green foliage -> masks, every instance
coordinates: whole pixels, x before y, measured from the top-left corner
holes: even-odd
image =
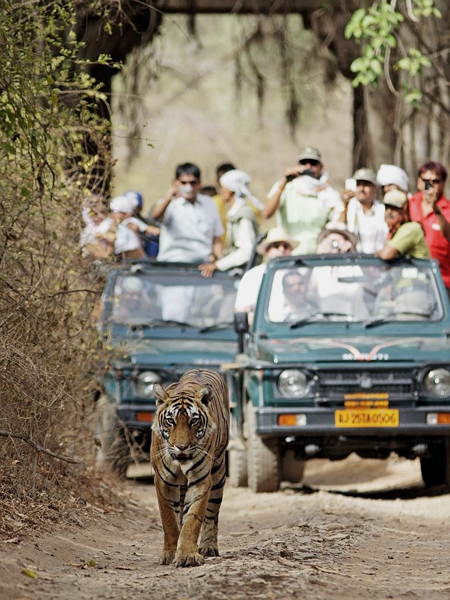
[[[401,69],[407,72],[412,76],[419,75],[422,71],[423,67],[431,67],[431,62],[429,58],[425,56],[418,50],[412,47],[409,51],[409,55],[401,59],[397,62],[397,68]]]
[[[441,18],[441,14],[434,4],[434,0],[412,0],[395,3],[384,0],[376,0],[369,9],[361,8],[355,11],[345,29],[345,38],[352,38],[362,45],[361,56],[353,61],[351,69],[355,76],[353,80],[353,86],[364,85],[377,85],[385,70],[393,67],[389,63],[391,50],[400,48],[398,43],[400,28],[406,19],[414,22],[432,17]],[[426,69],[431,67],[431,61],[418,47],[412,47],[407,50],[407,54],[394,63],[393,68],[404,73],[405,78],[403,84],[405,95],[405,101],[414,105],[419,105],[422,95],[413,81],[409,81],[422,75]],[[404,43],[400,49],[404,52]],[[401,12],[402,7],[405,14]]]
[[[0,142],[10,175],[21,170],[21,187],[28,190],[28,194],[22,194],[28,202],[34,200],[30,190],[38,191],[40,200],[44,191],[52,194],[67,171],[74,173],[81,171],[76,183],[78,188],[85,186],[87,173],[84,159],[86,134],[90,130],[95,137],[102,137],[107,131],[105,124],[99,121],[91,109],[94,103],[107,101],[96,83],[83,70],[83,63],[77,58],[81,47],[75,40],[75,35],[70,28],[74,26],[74,15],[69,5],[52,4],[46,10],[35,1],[31,11],[27,4],[22,8],[6,3],[2,16],[0,35],[3,59],[0,65],[0,80],[4,83],[0,92]],[[63,47],[62,28],[63,24],[68,33]],[[15,177],[9,176],[10,184],[14,187]],[[14,213],[19,214],[22,208],[19,203]],[[105,62],[107,57],[101,56],[101,63]],[[23,185],[24,178],[28,183]]]

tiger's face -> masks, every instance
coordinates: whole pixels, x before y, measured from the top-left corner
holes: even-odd
[[[207,443],[215,427],[210,418],[207,407],[209,394],[208,388],[199,389],[193,398],[190,394],[179,394],[175,397],[171,397],[169,393],[160,386],[155,385],[154,391],[158,407],[153,429],[166,442],[168,452],[172,459],[183,462],[192,459],[193,455]]]

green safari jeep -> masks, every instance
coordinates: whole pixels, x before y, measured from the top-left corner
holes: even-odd
[[[156,409],[153,387],[156,382],[166,386],[178,380],[184,372],[194,368],[204,368],[219,371],[223,363],[229,363],[237,353],[237,335],[234,329],[234,305],[239,274],[217,272],[212,279],[204,279],[195,265],[155,262],[122,265],[108,271],[102,299],[102,314],[99,328],[105,346],[109,347],[110,357],[109,366],[101,383],[103,392],[97,402],[94,429],[100,447],[98,463],[104,463],[123,475],[132,459],[139,463],[142,457],[148,457],[152,421]]]
[[[419,457],[425,485],[450,485],[450,304],[436,261],[404,259],[389,263],[368,255],[336,254],[279,258],[268,263],[260,290],[251,328],[246,313],[236,314],[235,326],[240,338],[240,351],[234,363],[225,367],[225,373],[232,395],[232,441],[229,452],[229,472],[232,486],[248,486],[255,492],[271,492],[278,490],[281,480],[300,483],[305,461],[312,458],[343,459],[353,452],[364,458],[387,458],[391,452],[412,459]]]

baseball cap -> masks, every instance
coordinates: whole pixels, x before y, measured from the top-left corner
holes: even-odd
[[[132,190],[125,192],[124,196],[130,199],[134,202],[135,206],[135,208],[142,208],[143,204],[143,197],[139,192]]]
[[[316,160],[320,162],[322,162],[322,158],[321,154],[319,150],[313,147],[308,146],[302,148],[298,157],[298,161],[309,159]]]
[[[357,181],[366,181],[371,183],[376,186],[377,184],[377,178],[376,174],[374,170],[369,168],[360,168],[355,171],[352,177],[354,179]]]
[[[393,206],[397,208],[402,208],[407,201],[408,200],[407,195],[403,192],[399,190],[394,189],[387,192],[384,196],[382,201],[386,205]]]

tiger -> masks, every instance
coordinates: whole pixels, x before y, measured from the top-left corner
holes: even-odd
[[[203,565],[205,556],[218,556],[218,520],[226,477],[225,453],[228,445],[230,416],[228,389],[222,377],[216,372],[205,369],[195,369],[185,373],[177,383],[173,383],[164,390],[161,385],[155,383],[154,388],[157,409],[152,428],[152,435],[150,455],[154,473],[154,480],[164,535],[163,549],[159,557],[160,564],[165,565],[174,563],[176,567],[185,567]]]

